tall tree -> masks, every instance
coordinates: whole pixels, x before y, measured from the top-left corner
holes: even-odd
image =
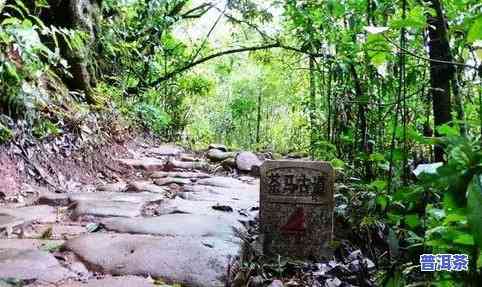
[[[454,72],[454,68],[450,63],[452,60],[447,31],[448,27],[444,14],[442,4],[439,0],[431,0],[428,4],[435,10],[436,14],[427,17],[429,42],[430,69],[431,90],[434,118],[434,123],[435,127],[445,124],[451,121],[451,116],[450,83],[453,78]],[[435,149],[435,161],[443,161],[444,150],[442,146],[436,144]],[[438,135],[436,128],[435,135]]]

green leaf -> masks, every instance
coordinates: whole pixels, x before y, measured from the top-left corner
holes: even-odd
[[[469,186],[468,191],[468,199],[467,203],[468,211],[468,217],[469,225],[472,231],[475,242],[479,248],[482,248],[482,187],[481,182],[480,175],[476,175]]]
[[[478,16],[480,17],[477,17],[471,26],[467,34],[467,42],[469,43],[473,43],[474,41],[482,39],[482,16]]]
[[[392,225],[396,225],[399,224],[401,217],[400,215],[392,213],[388,212],[390,213],[387,213],[387,218],[388,222],[392,224]]]
[[[481,250],[478,255],[477,263],[475,264],[477,264],[477,268],[479,269],[482,268],[482,250]]]
[[[377,199],[377,204],[380,205],[381,210],[385,210],[386,206],[388,205],[388,201],[387,196],[383,195],[378,195],[376,201]]]
[[[14,10],[18,13],[20,14],[20,18],[24,18],[25,17],[24,12],[15,5],[8,4],[3,7],[7,8],[7,7]]]
[[[407,28],[411,28],[420,29],[425,27],[427,23],[426,22],[426,18],[425,13],[431,11],[423,6],[416,6],[409,11],[405,19],[403,19],[400,12],[395,18],[390,21],[390,27],[395,29],[399,29],[403,27]]]
[[[343,161],[339,159],[335,158],[336,159],[331,160],[331,163],[333,167],[334,168],[338,170],[342,170],[343,169],[345,165],[344,161]]]
[[[462,223],[462,224],[467,221],[467,219],[465,215],[457,213],[450,213],[452,214],[448,214],[444,220],[444,222],[448,224],[451,223]]]
[[[31,15],[30,17],[35,20],[35,21],[40,28],[44,31],[48,29],[40,18],[36,17],[38,16]]]
[[[399,148],[395,148],[393,151],[393,160],[396,161],[401,161],[403,158],[403,151]]]
[[[405,222],[409,227],[413,229],[414,228],[420,225],[420,220],[418,215],[416,214],[405,215]]]
[[[436,226],[436,227],[429,229],[426,231],[426,235],[430,237],[436,235],[443,235],[447,233],[448,229],[446,226]]]
[[[408,26],[416,28],[421,28],[425,27],[426,23],[426,21],[425,10],[423,6],[417,6],[410,10],[410,11],[407,16],[407,22]]]
[[[16,18],[12,17],[10,17],[5,19],[1,22],[1,26],[14,25],[18,25],[20,24],[20,20]]]
[[[23,2],[24,1],[16,0],[15,0],[16,4],[17,5],[21,8],[26,12],[29,13],[29,9],[27,8]]]
[[[13,135],[12,131],[7,127],[5,127],[1,122],[0,125],[0,144],[2,144],[12,139]]]
[[[454,127],[452,127],[446,124],[443,125],[439,126],[438,125],[437,129],[440,134],[446,136],[457,136],[459,135],[459,131]]]
[[[455,243],[457,243],[463,245],[473,246],[474,244],[474,238],[473,236],[469,234],[463,233],[463,234],[456,235],[458,236],[452,241]]]
[[[6,68],[6,70],[10,76],[14,77],[16,80],[20,80],[20,75],[18,74],[16,69],[14,65],[9,62],[5,62],[4,64]]]
[[[369,186],[372,188],[373,188],[378,191],[382,191],[386,188],[387,184],[386,181],[382,180],[376,180],[369,184]]]
[[[387,51],[390,50],[386,40],[381,34],[373,34],[373,33],[368,35],[366,44],[365,45],[369,57],[372,64],[377,67],[385,63],[389,57]]]
[[[374,153],[370,155],[370,160],[373,161],[384,161],[385,159],[383,154],[378,153]]]
[[[334,15],[332,16],[338,17],[342,16],[345,12],[345,6],[343,5],[338,1],[334,0],[331,0],[327,3],[330,13]]]
[[[370,60],[371,60],[371,63],[376,67],[382,66],[386,61],[387,63],[387,53],[383,52],[375,52],[377,53],[373,53]]]
[[[429,246],[438,248],[443,250],[444,249],[448,249],[450,247],[445,241],[441,240],[434,239],[436,240],[429,240],[424,243],[428,246]]]

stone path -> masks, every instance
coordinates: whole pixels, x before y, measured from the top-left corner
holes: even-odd
[[[189,167],[206,166],[188,160],[197,160],[195,155],[186,154],[183,150],[174,146],[162,146],[146,149],[129,159],[119,159],[123,164],[131,166],[139,171],[138,178],[98,186],[95,192],[77,192],[63,193],[41,192],[33,206],[0,206],[0,286],[15,286],[8,283],[23,280],[26,286],[77,286],[135,287],[154,286],[152,278],[168,283],[179,283],[185,286],[223,286],[229,260],[240,252],[240,239],[236,237],[233,228],[243,229],[243,223],[253,219],[257,214],[259,191],[258,179],[246,176],[238,178],[214,176],[198,170],[184,169],[175,166]],[[163,171],[168,165],[171,171]]]

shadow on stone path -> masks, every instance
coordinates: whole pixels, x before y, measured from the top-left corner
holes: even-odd
[[[195,159],[195,155],[186,155],[180,148],[173,146],[161,146],[140,151],[134,159],[118,159],[122,163],[138,169],[141,178],[98,186],[95,192],[82,192],[62,193],[44,192],[39,194],[36,205],[20,207],[0,207],[0,230],[3,234],[0,240],[0,278],[10,278],[0,282],[0,286],[12,286],[5,282],[24,282],[26,286],[106,286],[119,287],[154,286],[152,277],[169,283],[179,283],[186,286],[223,286],[230,257],[238,255],[241,241],[234,235],[233,228],[243,228],[241,221],[252,220],[257,214],[259,183],[257,179],[250,177],[237,178],[216,176],[200,171],[170,167],[171,171],[162,171],[174,159]],[[197,166],[188,162],[181,166]]]

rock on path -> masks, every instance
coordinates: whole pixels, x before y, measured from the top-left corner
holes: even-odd
[[[157,156],[177,156],[182,155],[180,154],[184,152],[184,149],[175,145],[169,144],[165,144],[158,147],[155,147],[147,149],[147,153],[148,155]]]
[[[180,282],[190,286],[222,286],[229,257],[237,255],[240,247],[240,240],[234,234],[232,227],[243,228],[239,220],[246,220],[249,215],[238,213],[257,205],[257,184],[247,184],[232,178],[214,177],[191,186],[191,191],[182,192],[183,196],[188,194],[187,199],[177,198],[169,201],[169,205],[174,206],[178,212],[154,217],[143,217],[127,218],[115,217],[103,219],[100,223],[108,230],[117,234],[94,234],[68,241],[66,247],[77,254],[91,266],[98,266],[101,271],[116,275],[148,275],[164,278],[170,282]],[[224,212],[212,208],[221,204],[228,204],[234,212]]]
[[[0,278],[14,278],[24,280],[30,280],[34,279],[51,283],[60,281],[75,276],[75,274],[67,269],[61,266],[54,256],[47,252],[33,249],[29,250],[13,249],[0,249]]]
[[[157,217],[143,218],[111,218],[100,221],[107,229],[121,233],[146,234],[175,237],[196,237],[200,239],[204,238],[213,237],[229,240],[235,240],[232,235],[232,229],[233,221],[226,219],[222,216],[207,216],[198,215],[194,216],[185,213],[183,214],[169,214]]]
[[[24,234],[25,228],[36,222],[41,223],[54,223],[57,219],[57,213],[56,209],[50,206],[44,205],[40,205],[36,206],[31,206],[15,208],[0,208],[0,234],[4,233],[8,236],[12,234],[14,231],[20,234]]]
[[[227,255],[221,250],[216,250],[188,238],[155,237],[147,235],[115,234],[98,233],[83,236],[67,242],[66,248],[73,251],[92,266],[98,266],[100,271],[116,275],[133,275],[158,277],[170,282],[176,282],[191,286],[221,286],[228,260]]]
[[[146,158],[132,159],[120,159],[118,160],[121,164],[135,168],[136,168],[148,171],[152,171],[161,170],[163,169],[166,162],[162,160],[156,158],[144,157]]]
[[[96,192],[41,193],[35,206],[8,208],[0,208],[0,230],[5,229],[10,239],[0,240],[0,278],[36,279],[36,286],[138,287],[154,286],[149,277],[160,278],[166,282],[179,283],[190,286],[223,286],[230,257],[237,255],[240,249],[240,239],[235,236],[233,228],[244,228],[241,222],[253,219],[258,214],[250,208],[258,206],[258,180],[251,178],[238,179],[211,175],[192,168],[192,163],[183,170],[178,164],[176,171],[165,171],[166,165],[172,162],[172,157],[186,156],[183,149],[170,145],[146,149],[133,159],[121,159],[123,163],[139,170],[145,177],[133,179],[120,179],[118,183],[99,184]],[[35,236],[27,238],[15,238],[10,231],[14,228],[28,225],[36,231]],[[94,278],[94,272],[106,275],[103,279]],[[226,152],[220,146],[217,151]],[[83,281],[78,283],[81,273]]]
[[[225,160],[229,158],[233,158],[237,155],[236,154],[235,152],[227,152],[217,149],[210,149],[207,154],[207,156],[210,160],[215,161],[221,161]]]
[[[252,171],[253,167],[260,167],[262,163],[254,153],[245,151],[240,153],[236,156],[235,160],[237,167],[240,171],[244,171],[247,172]]]
[[[226,146],[222,144],[213,143],[208,146],[208,149],[216,149],[220,150],[224,152],[227,152],[228,150]]]

